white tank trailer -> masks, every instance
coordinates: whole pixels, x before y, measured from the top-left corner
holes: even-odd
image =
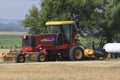
[[[106,52],[111,53],[113,58],[117,58],[120,57],[120,43],[108,43],[104,45],[103,48],[103,50],[104,48]]]

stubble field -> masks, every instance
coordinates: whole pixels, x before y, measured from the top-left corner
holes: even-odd
[[[52,62],[36,63],[23,63],[19,64],[15,63],[1,63],[0,66],[0,80],[120,80],[120,60],[115,60],[113,61],[85,61],[69,62]]]

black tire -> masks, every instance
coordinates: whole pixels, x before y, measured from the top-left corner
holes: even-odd
[[[15,60],[16,63],[21,63],[25,62],[25,56],[23,54],[19,53],[17,55],[16,53]]]
[[[71,48],[69,53],[69,57],[71,61],[76,61],[83,60],[84,56],[84,53],[82,48],[77,46],[75,46]]]
[[[108,54],[106,51],[103,51],[103,58],[106,59]]]
[[[38,53],[36,56],[36,61],[39,62],[44,62],[46,60],[46,56],[42,53]]]

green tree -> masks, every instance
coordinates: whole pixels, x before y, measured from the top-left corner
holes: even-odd
[[[75,22],[79,21],[81,22],[77,24],[80,24],[80,28],[79,26],[77,27],[84,31],[89,33],[93,31],[93,29],[95,29],[99,28],[98,26],[100,22],[99,20],[100,18],[101,13],[97,12],[96,8],[97,9],[99,9],[103,3],[105,1],[103,0],[97,0],[99,1],[91,0],[75,0],[77,1],[69,0],[40,0],[41,2],[41,8],[39,11],[34,5],[31,10],[30,8],[29,14],[27,14],[25,20],[23,20],[23,24],[25,27],[29,27],[30,29],[30,33],[41,33],[45,32],[45,22],[48,21],[65,20],[70,20],[74,18]]]
[[[32,6],[32,8],[30,9],[28,14],[26,14],[25,18],[26,19],[22,21],[22,25],[23,24],[25,28],[29,28],[29,33],[33,34],[37,34],[44,33],[45,29],[46,28],[39,26],[41,25],[40,22],[40,12],[36,6]]]
[[[118,0],[109,0],[108,4],[104,7],[105,11],[104,13],[105,19],[104,23],[103,24],[104,26],[102,28],[103,32],[103,36],[105,37],[107,42],[112,42],[112,39],[116,36],[114,35],[120,34],[120,19],[119,21],[120,15],[120,1]]]
[[[94,0],[78,0],[78,2],[74,2],[75,1],[71,0],[71,5],[72,7],[70,11],[74,14],[76,14],[78,18],[79,22],[80,20],[80,24],[79,28],[86,33],[90,35],[96,32],[95,31],[95,30],[99,30],[101,28],[99,26],[101,21],[101,17],[103,14],[103,12],[99,12],[100,9],[101,11],[101,7],[104,3],[104,0],[96,0],[98,1]],[[73,3],[75,4],[73,6],[72,2]]]

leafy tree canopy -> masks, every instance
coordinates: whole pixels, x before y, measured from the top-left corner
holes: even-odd
[[[81,24],[80,28],[85,31],[87,32],[89,30],[87,29],[92,30],[94,27],[95,26],[99,24],[99,19],[98,19],[101,14],[98,12],[97,11],[101,6],[103,4],[104,0],[97,0],[99,1],[91,0],[75,0],[77,1],[69,0],[41,0],[41,8],[39,11],[34,5],[29,11],[29,12],[26,16],[25,20],[23,20],[23,24],[25,27],[29,27],[30,29],[30,33],[44,33],[45,31],[44,23],[47,21],[66,20],[70,20],[74,18],[75,22],[80,21],[80,26]]]

